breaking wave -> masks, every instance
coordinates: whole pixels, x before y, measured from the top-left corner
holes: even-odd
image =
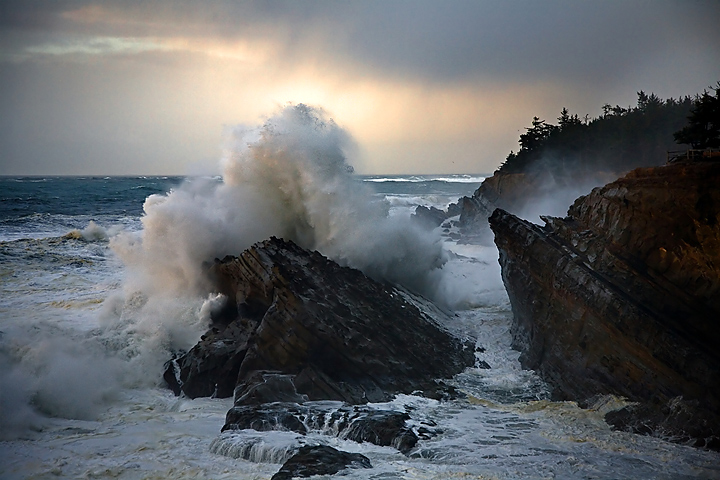
[[[149,196],[144,205],[143,230],[137,233],[120,235],[111,240],[111,245],[134,274],[143,291],[151,291],[156,284],[180,292],[201,292],[207,289],[202,272],[202,263],[230,254],[237,255],[254,243],[274,235],[293,241],[304,248],[316,250],[341,264],[357,268],[374,278],[398,283],[419,293],[432,296],[438,279],[437,269],[446,261],[439,236],[422,231],[407,218],[388,218],[388,203],[375,201],[372,191],[356,181],[347,159],[352,143],[348,134],[331,120],[322,110],[300,104],[286,107],[259,128],[237,127],[231,130],[222,162],[223,172],[222,181],[197,179],[187,182],[168,194]]]

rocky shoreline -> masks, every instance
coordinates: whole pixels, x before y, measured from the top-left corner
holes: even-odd
[[[536,370],[553,388],[554,398],[585,402],[599,394],[621,395],[639,404],[608,414],[606,421],[623,430],[652,434],[701,447],[720,449],[720,357],[717,348],[720,335],[720,162],[683,162],[661,167],[639,169],[575,201],[565,218],[545,217],[546,226],[540,227],[497,208],[489,219],[500,254],[503,278],[512,306],[514,347],[520,350],[522,367]]]
[[[715,347],[720,335],[720,162],[689,162],[635,170],[575,201],[565,218],[543,217],[543,228],[496,207],[488,220],[481,218],[501,200],[498,192],[507,188],[501,203],[519,205],[523,176],[515,175],[506,182],[492,180],[471,199],[465,197],[449,213],[430,208],[418,209],[414,219],[432,229],[458,214],[468,242],[485,241],[493,235],[499,251],[503,279],[513,310],[513,347],[521,352],[522,368],[535,370],[551,387],[554,400],[573,400],[590,409],[605,395],[622,396],[633,403],[605,415],[606,422],[615,428],[705,448],[720,449],[720,355]],[[280,239],[271,238],[250,248],[237,257],[228,256],[207,266],[207,273],[226,303],[212,314],[212,325],[195,347],[168,362],[164,378],[177,395],[234,397],[234,406],[228,411],[222,432],[284,430],[304,435],[317,430],[348,440],[390,446],[407,455],[422,437],[436,435],[433,424],[411,429],[407,412],[365,407],[367,403],[385,402],[401,392],[449,399],[457,393],[442,381],[477,363],[473,349],[443,329],[438,321],[413,303],[412,295]],[[299,447],[274,478],[336,473],[345,468],[370,468],[368,458],[320,445]]]

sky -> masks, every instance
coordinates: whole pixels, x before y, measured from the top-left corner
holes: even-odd
[[[288,104],[304,103],[321,109],[355,139],[347,158],[360,174],[491,173],[501,164],[535,115],[553,124],[564,106],[573,114],[599,116],[603,104],[635,106],[638,91],[653,92],[663,98],[697,94],[720,81],[720,2],[714,1],[579,1],[392,0],[326,1],[132,1],[67,1],[1,0],[0,5],[0,175],[176,175],[216,173],[227,132],[235,125],[257,126]]]

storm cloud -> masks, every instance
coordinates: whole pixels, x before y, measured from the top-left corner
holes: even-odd
[[[552,121],[564,105],[574,113],[597,115],[603,103],[630,105],[640,89],[666,97],[698,93],[720,79],[720,9],[715,2],[607,2],[355,1],[169,2],[5,1],[0,7],[0,174],[37,173],[185,173],[195,165],[212,163],[218,155],[224,125],[254,122],[287,102],[320,104],[356,137],[363,153],[360,170],[383,172],[492,171],[516,145],[517,135],[535,114]]]

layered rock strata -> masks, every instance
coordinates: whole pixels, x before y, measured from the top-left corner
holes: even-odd
[[[609,171],[591,171],[584,175],[577,172],[559,178],[544,171],[528,173],[502,174],[497,172],[483,181],[479,188],[469,197],[462,197],[458,202],[460,213],[458,224],[462,233],[462,241],[469,243],[491,244],[493,236],[488,223],[488,218],[497,207],[518,215],[534,215],[540,205],[569,205],[577,195],[590,191],[592,187],[602,185],[618,177],[620,173]]]
[[[234,395],[234,407],[228,412],[224,429],[291,430],[303,434],[332,424],[334,434],[346,439],[393,447],[407,453],[419,438],[405,423],[409,418],[406,413],[356,407],[351,405],[390,400],[395,394],[417,392],[436,398],[452,393],[452,389],[438,379],[449,378],[475,362],[474,349],[450,334],[408,300],[409,294],[367,278],[360,271],[340,266],[317,253],[304,250],[293,243],[272,238],[247,249],[242,255],[215,261],[208,271],[218,289],[227,299],[225,307],[215,314],[212,327],[191,350],[168,363],[165,378],[176,392],[192,397],[213,395],[223,397]],[[340,401],[325,407],[322,400]]]
[[[611,418],[617,426],[637,431],[642,423],[655,433],[679,439],[693,438],[696,445],[714,446],[720,436],[720,350],[716,349],[720,338],[720,162],[695,162],[640,169],[577,200],[569,209],[567,218],[543,218],[547,225],[540,227],[497,209],[489,219],[500,254],[503,279],[512,305],[514,346],[523,352],[520,359],[524,367],[536,370],[554,387],[555,398],[582,400],[597,394],[618,394],[643,404]]]

